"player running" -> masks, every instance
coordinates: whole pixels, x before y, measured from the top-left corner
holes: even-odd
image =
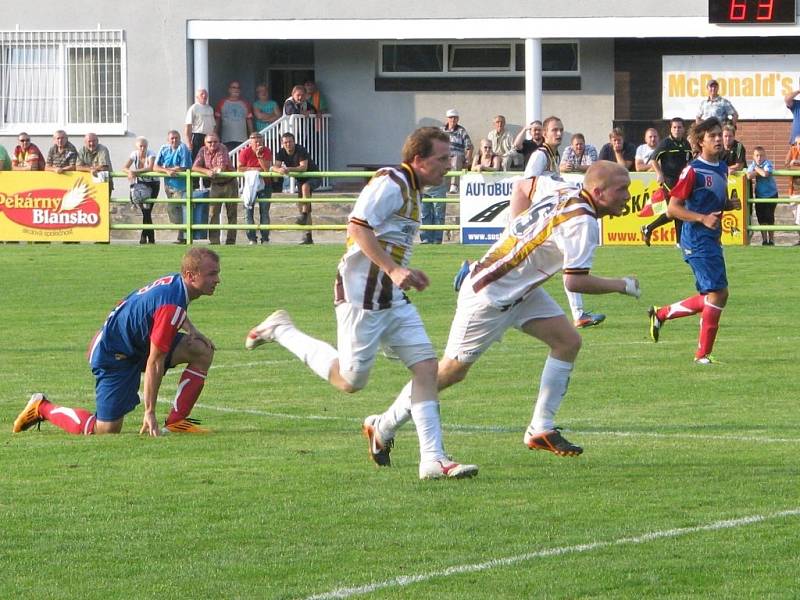
[[[276,341],[299,358],[323,379],[344,392],[353,393],[365,387],[380,346],[385,345],[400,358],[412,373],[413,392],[410,398],[409,412],[416,425],[420,448],[419,479],[472,477],[478,473],[478,466],[457,463],[447,458],[443,447],[436,380],[437,365],[435,352],[418,313],[404,292],[411,288],[421,291],[429,286],[426,273],[408,267],[415,238],[420,227],[421,191],[424,185],[440,185],[449,167],[449,136],[437,128],[416,129],[406,140],[402,152],[403,162],[399,167],[381,169],[361,192],[349,217],[347,249],[339,264],[334,291],[338,348],[311,337],[297,329],[285,311],[279,309],[250,331],[245,341],[246,348],[251,349],[267,342]]]
[[[513,327],[544,342],[551,348],[542,373],[532,419],[524,435],[523,442],[530,449],[547,450],[564,457],[582,454],[582,448],[569,442],[559,431],[554,420],[565,393],[581,343],[581,337],[559,306],[540,286],[561,270],[567,290],[590,294],[623,293],[639,299],[641,292],[636,277],[609,279],[590,274],[595,249],[599,242],[599,219],[607,215],[619,216],[629,198],[629,175],[623,167],[608,161],[599,161],[588,169],[583,186],[542,177],[529,179],[522,183],[522,191],[533,198],[533,203],[511,221],[501,237],[478,262],[473,263],[460,291],[446,349],[438,368],[438,387],[444,389],[463,380],[472,366],[491,345],[501,339],[506,330]],[[413,385],[409,382],[386,413],[367,417],[363,427],[369,432],[372,457],[377,464],[387,464],[395,433],[410,417],[410,397]]]
[[[671,190],[667,215],[683,221],[680,243],[683,256],[695,275],[697,294],[667,306],[653,306],[649,308],[650,334],[654,342],[658,342],[661,329],[665,321],[701,313],[699,340],[694,360],[697,365],[709,365],[717,362],[711,355],[722,311],[729,296],[725,265],[721,243],[721,215],[724,210],[738,209],[741,205],[738,199],[728,199],[727,185],[728,175],[727,165],[719,160],[723,149],[721,124],[718,119],[711,117],[690,128],[689,140],[699,155],[685,167],[678,182]]]
[[[165,276],[130,294],[113,309],[101,329],[95,336],[89,348],[89,359],[96,382],[96,412],[59,406],[49,401],[43,393],[35,393],[13,424],[13,433],[24,431],[45,420],[70,433],[87,435],[92,434],[120,433],[125,415],[133,410],[140,401],[138,389],[144,371],[144,416],[140,432],[153,436],[168,432],[197,433],[209,432],[188,417],[204,386],[207,373],[214,355],[214,344],[194,327],[186,313],[189,303],[203,295],[212,295],[220,280],[219,256],[211,250],[195,247],[186,252],[181,263],[181,272]],[[175,399],[162,431],[157,424],[155,406],[165,370],[185,362],[187,366],[180,378]]]

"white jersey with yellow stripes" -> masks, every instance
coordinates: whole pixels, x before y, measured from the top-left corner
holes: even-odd
[[[596,211],[590,194],[575,183],[554,181],[555,185],[542,186],[543,194],[535,193],[531,206],[512,220],[499,239],[479,261],[473,265],[468,282],[475,293],[484,299],[487,304],[503,309],[521,301],[531,291],[560,271],[569,274],[588,273],[592,265],[594,251],[599,242],[599,228]]]
[[[416,175],[411,167],[404,163],[399,166],[380,169],[361,192],[348,219],[352,223],[372,229],[384,249],[391,255],[395,262],[404,267],[409,265],[414,242],[420,226],[421,192]],[[335,303],[348,302],[368,310],[380,310],[411,302],[401,289],[394,285],[390,277],[369,259],[355,241],[348,237],[346,251],[339,263],[335,287]]]

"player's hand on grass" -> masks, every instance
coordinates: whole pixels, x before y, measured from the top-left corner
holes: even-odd
[[[143,419],[143,424],[140,430],[140,434],[146,434],[152,437],[156,437],[160,435],[160,430],[158,426],[155,414],[146,412],[145,411]]]
[[[625,283],[625,288],[624,293],[637,299],[639,299],[641,295],[641,289],[637,278],[633,277],[624,277],[623,280]]]

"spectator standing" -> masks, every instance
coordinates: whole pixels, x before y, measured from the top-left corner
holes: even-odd
[[[329,113],[329,109],[326,98],[321,93],[315,81],[309,80],[304,83],[305,92],[307,100],[314,108],[317,114]]]
[[[571,142],[564,152],[559,166],[561,173],[569,172],[576,173],[576,172],[585,173],[592,164],[598,160],[597,149],[592,145],[587,145],[585,141],[585,136],[581,133],[575,133],[571,138]]]
[[[221,143],[218,133],[207,134],[205,140],[204,147],[198,154],[191,168],[211,178],[210,197],[214,199],[222,199],[229,198],[238,199],[238,186],[235,178],[220,176],[221,173],[233,171],[227,150]],[[238,201],[220,203],[216,202],[210,204],[209,215],[209,224],[220,224],[222,205],[224,205],[228,224],[235,225],[238,221]],[[220,243],[220,229],[209,229],[209,242],[215,246]],[[235,245],[237,234],[236,229],[228,229],[226,233],[226,245]]]
[[[216,129],[216,122],[214,114],[214,110],[209,104],[209,96],[206,89],[201,88],[196,91],[196,102],[190,106],[187,112],[185,120],[185,135],[186,143],[190,146],[192,153],[192,160],[196,159],[197,154],[204,146],[204,142],[206,134],[213,133]]]
[[[443,225],[446,220],[446,210],[447,204],[444,202],[423,202],[421,204],[421,224],[426,225]],[[422,199],[442,199],[446,198],[448,186],[445,180],[442,184],[424,186],[422,190]],[[423,244],[442,244],[444,237],[444,231],[440,230],[424,230],[420,229],[420,242]]]
[[[0,171],[8,171],[12,170],[12,160],[5,148],[0,144]]]
[[[644,143],[637,147],[635,157],[635,168],[637,172],[655,171],[651,161],[659,141],[659,136],[658,131],[654,128],[648,128],[644,135]]]
[[[800,170],[800,133],[794,139],[785,160],[785,167],[789,170]],[[800,199],[800,176],[792,176],[789,182],[789,195],[794,199]],[[793,203],[795,224],[800,226],[800,205]],[[794,244],[800,246],[800,239]]]
[[[18,145],[15,147],[13,156],[11,158],[11,169],[15,171],[40,171],[45,169],[45,160],[40,149],[36,145],[32,143],[29,135],[25,132],[21,132],[18,137]]]
[[[473,144],[465,128],[459,124],[460,115],[456,109],[450,109],[446,111],[446,123],[442,130],[450,137],[450,166],[452,170],[463,170],[466,166],[471,164],[473,152]],[[451,178],[449,192],[456,193],[459,191],[457,178]]]
[[[135,141],[135,149],[130,155],[123,168],[128,175],[128,179],[131,184],[130,195],[132,203],[140,207],[144,224],[152,224],[152,214],[153,204],[145,200],[157,198],[160,190],[160,180],[154,177],[142,175],[142,173],[154,171],[154,165],[156,157],[155,153],[149,149],[149,144],[147,139],[143,137],[137,137]],[[139,244],[155,244],[154,229],[143,229],[140,238]]]
[[[736,129],[734,125],[727,124],[722,127],[723,135],[723,147],[722,160],[728,167],[729,174],[730,174],[746,169],[746,149],[735,137]]]
[[[494,152],[492,143],[488,138],[480,139],[479,151],[472,162],[471,170],[475,172],[492,172],[501,170],[501,161],[500,156]]]
[[[542,122],[539,119],[531,122],[529,126],[521,130],[514,139],[514,149],[521,154],[523,158],[522,162],[523,166],[527,164],[531,155],[540,145],[544,143],[544,130]],[[530,139],[525,138],[529,133]]]
[[[281,136],[281,148],[276,155],[272,171],[288,176],[295,172],[318,171],[317,166],[306,149],[301,145],[296,143],[294,135],[288,131]],[[312,198],[312,191],[319,187],[320,181],[316,178],[303,178],[298,180],[298,198],[307,199]],[[310,202],[298,202],[298,209],[300,213],[294,222],[298,225],[305,226],[312,226],[312,206]],[[313,244],[312,232],[309,230],[304,232],[300,244]]]
[[[624,131],[620,128],[613,128],[609,134],[609,142],[604,145],[601,149],[598,156],[599,160],[606,160],[620,164],[630,171],[635,171],[635,165],[636,147],[633,143],[625,141],[624,136]]]
[[[238,171],[243,172],[253,171],[258,172],[270,172],[272,165],[272,154],[269,148],[265,147],[262,134],[253,131],[249,138],[249,144],[240,150],[238,157]],[[264,225],[270,225],[269,213],[270,209],[270,203],[259,199],[271,198],[271,179],[261,178],[262,187],[258,190],[254,183],[250,188],[249,178],[246,176],[242,191],[245,207],[246,223],[251,225],[255,223],[254,219],[255,205],[258,204],[259,216],[259,224]],[[257,245],[257,231],[247,229],[246,234],[250,245]],[[261,229],[261,243],[266,245],[269,241],[269,230]],[[258,201],[250,201],[250,194],[253,194]]]
[[[301,115],[306,116],[310,114],[316,113],[315,107],[307,100],[305,87],[302,85],[295,85],[292,90],[290,97],[285,100],[283,110],[283,115]]]
[[[793,117],[789,142],[790,146],[794,144],[797,136],[800,136],[800,100],[795,99],[800,93],[800,89],[796,89],[787,93],[784,97],[785,106],[791,111]]]
[[[520,169],[524,168],[523,157],[521,153],[516,151],[513,137],[506,128],[506,118],[502,115],[498,115],[494,117],[494,129],[488,133],[487,138],[491,143],[493,152],[500,158],[503,171],[508,171],[516,168]]]
[[[676,117],[670,121],[670,135],[659,143],[651,160],[657,181],[668,193],[677,182],[680,175],[686,165],[691,159],[693,155],[692,149],[685,137],[685,124],[682,118]],[[641,229],[643,242],[649,247],[654,230],[674,220],[677,244],[680,245],[680,237],[682,229],[682,223],[664,213],[660,215],[652,222]]]
[[[217,123],[216,131],[228,151],[232,151],[246,140],[253,129],[253,114],[251,105],[241,98],[241,86],[239,82],[234,80],[229,83],[228,96],[218,102],[214,113]]]
[[[75,171],[77,156],[77,150],[69,140],[65,131],[61,130],[57,130],[54,134],[53,139],[54,143],[48,152],[46,163],[45,170],[61,174],[65,172]]]
[[[164,181],[166,198],[173,200],[184,199],[186,195],[186,180],[184,176],[178,176],[192,167],[192,160],[191,151],[186,144],[182,143],[179,131],[172,130],[167,133],[167,144],[162,145],[156,157],[154,170],[169,175]],[[185,208],[184,204],[169,203],[166,210],[171,224],[183,224],[185,220],[184,216]],[[175,244],[185,244],[185,230],[179,228]]]
[[[773,175],[774,167],[772,162],[768,160],[765,149],[761,146],[756,146],[753,151],[753,159],[747,170],[747,176],[754,184],[755,198],[778,198],[778,191],[777,185]],[[759,225],[774,225],[776,203],[755,203],[755,210]],[[762,245],[774,246],[774,231],[761,231]]]
[[[719,90],[719,83],[714,79],[710,79],[707,84],[708,95],[700,104],[695,121],[697,123],[712,117],[717,118],[723,126],[729,122],[736,127],[738,119],[738,114],[731,102],[718,94]]]
[[[76,170],[91,173],[95,181],[108,181],[112,190],[113,188],[110,178],[110,173],[113,169],[111,165],[110,153],[104,145],[100,144],[97,135],[93,133],[88,133],[84,138],[84,145],[78,153],[76,164]]]
[[[269,98],[269,89],[266,83],[262,83],[255,87],[256,99],[253,103],[253,108],[255,131],[261,132],[271,124],[279,119],[282,115],[277,102]]]

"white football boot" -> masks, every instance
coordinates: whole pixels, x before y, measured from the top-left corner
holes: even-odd
[[[421,462],[419,466],[419,477],[423,480],[445,478],[452,478],[457,479],[473,477],[478,474],[478,465],[460,464],[455,462],[445,457],[444,459]]]
[[[293,323],[288,313],[284,310],[277,310],[271,314],[262,322],[251,330],[245,340],[245,348],[251,350],[263,344],[275,341],[275,329],[280,325],[293,326]]]

